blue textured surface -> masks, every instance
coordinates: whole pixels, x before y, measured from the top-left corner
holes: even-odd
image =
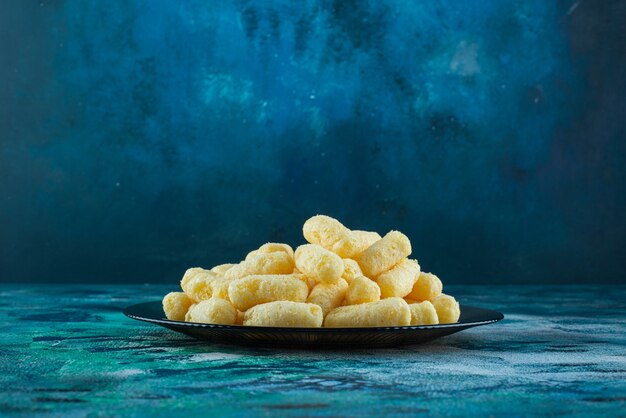
[[[501,310],[507,318],[499,323],[471,329],[420,346],[374,350],[320,350],[254,349],[206,344],[151,324],[131,320],[123,316],[120,309],[135,302],[158,300],[171,286],[87,286],[3,287],[0,296],[0,415],[77,417],[88,416],[206,416],[324,416],[329,417],[394,416],[493,416],[512,417],[543,416],[623,416],[626,405],[626,286],[464,286],[447,289],[466,304]]]
[[[190,265],[209,265],[240,259],[245,252],[268,240],[301,243],[300,227],[306,218],[318,212],[338,217],[351,227],[385,232],[397,228],[412,237],[417,259],[448,282],[599,282],[624,282],[623,260],[626,256],[625,193],[626,8],[623,2],[559,1],[243,1],[8,1],[0,3],[0,226],[0,280],[36,281],[51,280],[171,280]]]

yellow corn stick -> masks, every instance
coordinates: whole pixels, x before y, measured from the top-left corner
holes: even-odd
[[[434,306],[437,313],[439,319],[439,323],[443,324],[450,323],[455,323],[459,321],[460,315],[460,308],[459,304],[454,297],[445,294],[441,294],[432,301],[433,306]]]
[[[414,284],[411,291],[407,296],[409,298],[421,301],[426,300],[433,301],[437,297],[442,294],[443,286],[441,280],[436,275],[429,273],[421,272],[417,280]]]
[[[404,297],[411,293],[414,284],[420,273],[420,267],[416,260],[402,259],[401,261],[389,270],[379,275],[375,280],[381,289],[381,298],[396,297]]]
[[[344,262],[339,256],[328,250],[318,245],[310,244],[306,244],[298,247],[295,252],[295,264],[298,270],[307,276],[320,282],[335,283],[340,280],[344,270]]]
[[[209,298],[211,299],[204,300],[194,305],[189,311],[186,320],[189,322],[232,325],[236,323],[237,317],[237,311],[229,301],[218,298]]]
[[[162,303],[164,312],[168,320],[184,321],[186,314],[193,302],[185,293],[181,292],[169,292],[163,299]]]
[[[264,244],[256,250],[250,252],[246,257],[246,259],[255,255],[266,253],[283,252],[289,255],[293,258],[294,252],[291,246],[287,244],[281,243],[268,243]]]
[[[235,279],[242,278],[249,275],[270,274],[289,274],[293,272],[294,266],[293,258],[289,254],[282,252],[274,252],[272,253],[261,253],[254,255],[228,270],[224,273],[224,277],[228,279]]]
[[[351,305],[375,302],[379,301],[381,297],[381,290],[377,283],[364,276],[361,276],[356,278],[351,282],[347,291],[344,303],[346,305]]]
[[[307,299],[307,303],[312,303],[320,306],[324,314],[325,315],[333,309],[341,305],[349,285],[344,279],[340,279],[335,283],[329,283],[321,282],[315,285],[311,291]]]
[[[287,301],[276,301],[257,305],[249,309],[245,312],[243,324],[249,326],[297,327],[319,327],[322,325],[323,317],[322,309],[316,304]]]
[[[424,302],[409,303],[409,307],[411,311],[411,325],[415,326],[418,325],[434,325],[439,323],[438,316],[434,306],[431,302],[427,301],[422,301]]]
[[[349,283],[355,278],[363,275],[363,274],[358,264],[355,260],[348,258],[343,258],[344,266],[344,272],[342,278]]]
[[[281,300],[285,300],[297,302],[304,302],[309,294],[308,286],[300,279],[291,274],[287,275],[252,275],[239,279],[233,281],[229,286],[228,292],[230,300],[238,310],[244,311],[256,305],[269,302]]]
[[[411,254],[411,244],[408,238],[403,234],[397,231],[391,231],[364,251],[358,255],[355,259],[366,277],[376,277],[380,274],[390,269],[404,258]]]
[[[408,304],[402,298],[387,298],[380,301],[355,305],[344,306],[336,308],[327,315],[324,322],[324,327],[375,327],[398,326],[405,326],[410,325],[411,315]]]

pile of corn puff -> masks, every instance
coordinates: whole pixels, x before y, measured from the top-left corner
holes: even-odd
[[[453,297],[442,293],[443,287],[441,280],[434,274],[423,272],[417,260],[408,258],[412,252],[410,240],[401,232],[391,231],[382,237],[376,232],[350,230],[335,218],[317,214],[303,224],[303,235],[308,243],[297,247],[295,251],[286,243],[268,243],[250,252],[239,264],[223,264],[207,269],[197,267],[188,269],[181,280],[182,292],[171,292],[163,298],[163,307],[166,317],[171,320],[217,324],[284,327],[381,327],[456,323],[460,315],[460,306]]]

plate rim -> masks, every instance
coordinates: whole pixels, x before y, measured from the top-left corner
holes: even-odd
[[[261,331],[323,333],[343,332],[402,331],[433,329],[460,328],[466,328],[499,322],[505,318],[503,313],[493,310],[470,305],[460,304],[461,310],[469,308],[488,311],[494,315],[494,318],[480,321],[460,322],[446,324],[403,326],[381,327],[358,327],[336,328],[314,327],[275,327],[234,325],[201,323],[150,318],[133,314],[131,310],[141,305],[148,305],[161,304],[161,301],[150,301],[133,304],[125,307],[122,311],[125,316],[131,319],[149,323],[153,323],[161,325],[170,325],[180,327],[190,327],[216,329],[229,330],[238,332],[243,331],[249,332],[254,330]]]

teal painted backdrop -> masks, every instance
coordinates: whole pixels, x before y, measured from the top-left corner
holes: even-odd
[[[300,227],[306,218],[318,212],[336,216],[351,227],[385,232],[397,228],[410,235],[419,262],[449,283],[624,282],[623,260],[626,255],[625,192],[626,5],[617,1],[302,1],[8,1],[0,3],[0,279],[4,281],[175,281],[186,267],[239,260],[244,253],[266,241],[302,242]]]

